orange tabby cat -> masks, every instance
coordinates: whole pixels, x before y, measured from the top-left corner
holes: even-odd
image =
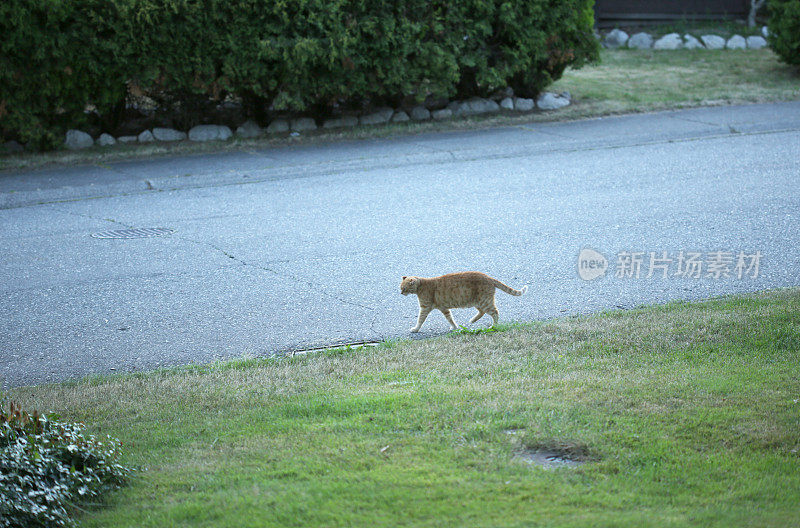
[[[493,319],[493,325],[497,324],[499,315],[495,302],[495,288],[499,289],[512,295],[519,296],[527,291],[527,285],[520,290],[516,290],[483,273],[471,271],[448,274],[433,278],[426,278],[410,276],[402,278],[400,287],[402,295],[417,294],[420,307],[417,325],[409,330],[417,333],[429,313],[434,309],[440,310],[454,330],[458,328],[454,321],[450,312],[450,308],[459,308],[474,307],[478,309],[478,313],[469,321],[473,324],[485,314],[489,314]]]

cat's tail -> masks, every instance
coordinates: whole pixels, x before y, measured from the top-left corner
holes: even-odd
[[[510,287],[496,279],[492,279],[496,287],[502,291],[511,295],[517,296],[521,296],[527,291],[528,287],[527,285],[523,286],[521,290],[516,290]]]

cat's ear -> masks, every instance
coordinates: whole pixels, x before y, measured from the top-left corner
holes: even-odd
[[[403,276],[402,279],[404,280],[408,277],[405,276]]]

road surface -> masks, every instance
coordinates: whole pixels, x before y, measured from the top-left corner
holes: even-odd
[[[5,387],[70,379],[94,373],[125,372],[244,356],[266,356],[288,350],[338,343],[408,337],[417,315],[416,298],[398,293],[402,275],[432,276],[459,270],[481,270],[515,287],[530,286],[523,298],[496,293],[501,320],[527,321],[570,314],[800,285],[800,102],[708,108],[560,123],[536,124],[370,140],[38,170],[0,173],[0,376]],[[97,233],[135,228],[167,228],[172,235],[127,239],[96,238]],[[578,255],[585,261],[607,262],[605,273],[589,281],[578,275]],[[441,313],[433,312],[422,328],[422,337],[444,333],[449,327]],[[466,324],[473,310],[453,310],[457,323]]]

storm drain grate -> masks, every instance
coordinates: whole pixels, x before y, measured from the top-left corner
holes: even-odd
[[[91,236],[95,238],[106,239],[126,239],[143,238],[168,235],[172,234],[175,230],[170,228],[155,227],[157,228],[139,228],[120,230],[115,230],[93,233]]]

